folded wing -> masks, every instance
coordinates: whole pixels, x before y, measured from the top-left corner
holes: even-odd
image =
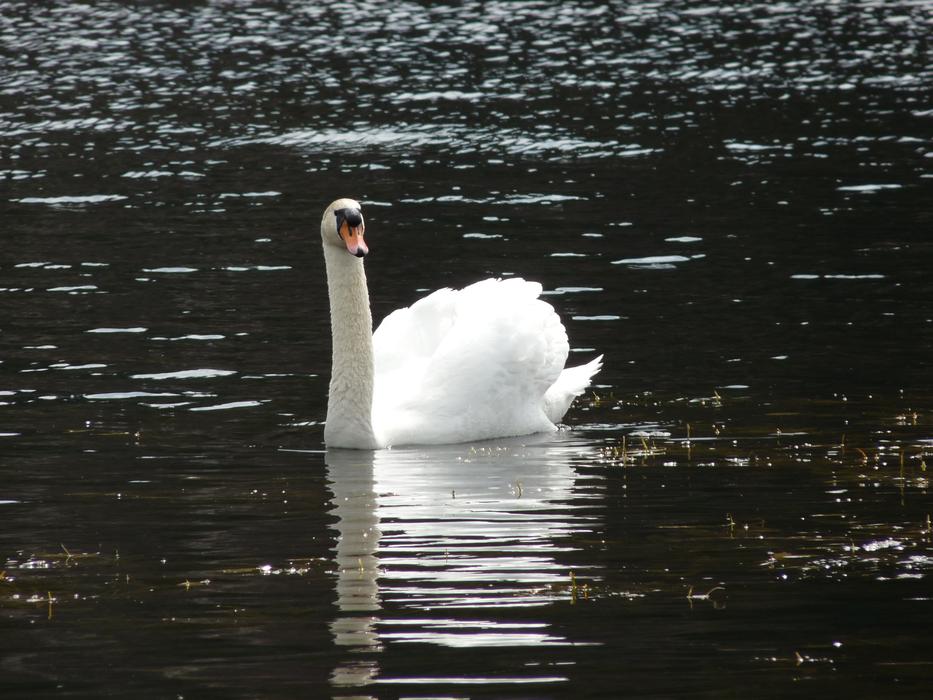
[[[582,379],[575,375],[560,383],[561,391],[545,398],[562,374],[569,350],[566,332],[552,306],[538,298],[542,290],[540,284],[516,278],[506,280],[488,279],[460,290],[443,289],[389,315],[374,333],[375,368],[374,427],[391,444],[459,442],[496,436],[517,435],[553,429],[555,407],[564,402],[569,405],[568,391],[575,389]]]

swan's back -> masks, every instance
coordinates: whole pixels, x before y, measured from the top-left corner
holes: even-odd
[[[375,389],[373,404],[373,427],[383,444],[449,443],[554,430],[544,396],[561,375],[569,350],[566,332],[552,306],[538,298],[543,288],[537,283],[514,278],[506,280],[488,279],[460,290],[442,289],[405,308],[391,313],[374,333]]]

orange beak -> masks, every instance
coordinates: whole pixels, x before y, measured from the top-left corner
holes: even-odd
[[[342,221],[339,231],[340,235],[346,245],[348,252],[357,257],[363,258],[369,251],[364,239],[364,226],[361,222],[359,226],[350,226],[347,221]]]

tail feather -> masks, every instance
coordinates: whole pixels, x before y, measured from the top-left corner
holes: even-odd
[[[563,418],[574,398],[583,393],[590,384],[593,376],[601,369],[603,356],[601,355],[584,365],[564,369],[555,382],[547,391],[544,398],[544,411],[551,422],[556,424]]]

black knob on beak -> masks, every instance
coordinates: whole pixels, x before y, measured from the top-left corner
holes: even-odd
[[[349,208],[345,210],[345,219],[349,226],[353,228],[359,227],[363,221],[361,212],[359,210]]]

